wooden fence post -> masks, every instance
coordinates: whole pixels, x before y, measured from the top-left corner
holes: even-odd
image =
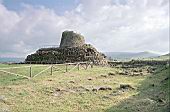
[[[68,65],[66,63],[66,73],[68,70]]]
[[[32,76],[32,67],[30,65],[30,79]]]
[[[51,66],[51,76],[52,74],[52,70],[53,66]]]
[[[79,64],[81,63],[78,63],[78,71],[80,68]]]
[[[93,63],[91,63],[91,68],[93,68]]]
[[[88,63],[86,61],[86,71],[88,67]]]

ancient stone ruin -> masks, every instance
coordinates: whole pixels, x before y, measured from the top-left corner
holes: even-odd
[[[71,47],[69,48],[74,47],[80,47],[84,45],[85,44],[85,40],[83,36],[79,34],[75,33],[72,31],[66,31],[62,33],[61,43],[60,44],[60,48],[66,48]]]
[[[25,63],[62,63],[70,63],[79,62],[83,62],[87,61],[92,62],[97,65],[107,65],[107,63],[106,56],[103,54],[97,51],[92,45],[88,44],[85,43],[85,40],[83,36],[72,31],[64,31],[62,34],[61,42],[59,47],[46,48],[42,48],[36,51],[36,53],[30,55],[29,54],[25,60]]]

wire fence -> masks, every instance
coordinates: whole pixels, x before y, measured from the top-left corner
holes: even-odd
[[[24,66],[12,67],[8,67],[0,68],[0,72],[1,72],[17,76],[22,77],[28,79],[34,78],[48,71],[50,71],[50,75],[54,75],[52,74],[59,71],[64,73],[66,72],[70,72],[74,70],[80,70],[80,68],[86,70],[89,68],[93,68],[93,63],[91,62],[78,62],[76,63],[72,63],[56,64],[43,64],[37,65],[31,64],[28,66]],[[15,73],[18,71],[20,73]],[[36,73],[35,71],[33,70],[36,70]],[[27,73],[25,72],[28,71]],[[37,68],[38,67],[40,68]],[[34,74],[33,72],[34,71]]]

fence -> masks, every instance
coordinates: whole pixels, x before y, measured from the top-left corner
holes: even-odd
[[[41,74],[50,69],[50,73],[52,76],[54,72],[59,71],[66,73],[64,72],[70,72],[77,68],[77,70],[81,70],[79,69],[82,68],[86,70],[87,70],[89,66],[92,68],[93,68],[93,63],[91,62],[79,62],[77,63],[72,63],[56,64],[40,65],[33,65],[33,64],[28,66],[16,67],[0,68],[0,72],[2,72],[10,74],[17,76],[19,76],[24,78],[29,79],[36,77]],[[29,76],[22,75],[20,74],[7,71],[7,70],[14,69],[18,69],[20,68],[28,68],[29,70]],[[43,67],[41,66],[45,67],[47,67],[34,75],[32,73],[33,67]],[[59,68],[59,66],[63,66],[65,68],[63,69]],[[70,69],[67,67],[72,66],[72,68]]]

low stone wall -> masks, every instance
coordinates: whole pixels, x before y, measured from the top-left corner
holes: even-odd
[[[106,56],[103,54],[97,51],[94,47],[89,44],[84,44],[84,45],[80,47],[62,48],[61,47],[55,48],[43,48],[36,51],[36,53],[27,56],[25,62],[30,62],[30,61],[34,62],[53,63],[66,63],[81,62],[88,61],[92,62],[96,65],[107,65],[107,63]]]
[[[150,66],[161,65],[165,65],[169,64],[169,61],[168,60],[164,60],[160,61],[154,60],[148,61],[150,60],[131,60],[133,61],[123,62],[108,62],[108,64],[112,67],[121,65],[121,66],[129,68],[127,67],[131,68],[136,67],[139,67],[149,65]]]

